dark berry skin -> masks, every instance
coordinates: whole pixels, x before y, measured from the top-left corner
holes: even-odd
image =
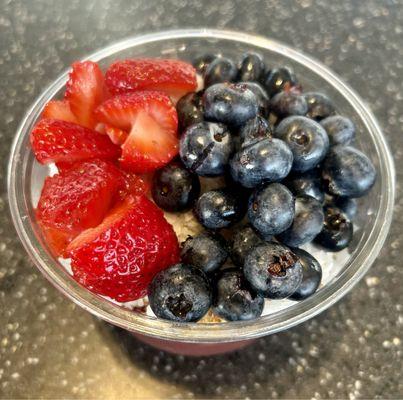
[[[181,137],[179,153],[182,161],[186,167],[193,172],[201,176],[215,176],[222,175],[233,151],[233,142],[232,137],[226,126],[222,124],[209,122],[201,122],[187,128]]]
[[[316,168],[303,173],[296,173],[289,175],[284,183],[291,191],[294,195],[299,196],[310,196],[323,203],[325,199],[325,195],[324,190],[321,179],[320,171]]]
[[[238,134],[240,138],[242,148],[246,147],[259,141],[267,138],[271,138],[273,134],[273,130],[271,124],[263,117],[257,114],[257,116],[249,120],[243,125],[240,128]]]
[[[264,182],[271,182],[280,181],[288,175],[291,169],[293,161],[293,155],[286,143],[278,139],[274,138],[272,139],[263,139],[240,150],[230,159],[230,172],[233,180],[239,183],[246,188],[252,188],[257,186]]]
[[[295,215],[291,226],[279,235],[276,237],[285,245],[293,247],[298,247],[313,240],[321,231],[324,223],[324,216],[322,204],[315,199],[309,196],[304,197],[295,197]]]
[[[214,230],[228,227],[241,220],[245,213],[245,207],[243,203],[243,199],[235,193],[227,189],[215,189],[202,194],[197,201],[194,208],[194,213],[198,220],[205,228]]]
[[[336,252],[342,250],[348,246],[352,239],[353,235],[353,225],[346,215],[339,208],[332,206],[327,206],[324,210],[325,219],[322,230],[315,238],[315,242],[325,248],[326,250]]]
[[[297,172],[305,172],[317,166],[324,158],[329,148],[329,140],[326,132],[322,126],[311,119],[301,116],[292,116],[283,119],[274,131],[274,136],[285,141],[292,151],[294,159],[292,169]]]
[[[266,238],[269,235],[276,235],[284,231],[292,225],[295,213],[295,199],[291,192],[283,185],[279,183],[275,183],[260,187],[254,191],[249,200],[248,209],[248,217],[251,224],[256,231]]]
[[[288,299],[299,301],[303,300],[313,295],[317,290],[321,282],[322,276],[322,270],[321,266],[317,260],[310,254],[304,250],[296,248],[290,248],[293,252],[299,259],[299,261],[302,267],[302,281],[297,289]]]
[[[278,93],[270,100],[269,107],[270,111],[274,113],[278,118],[283,118],[294,115],[305,115],[308,110],[308,106],[305,98],[301,95],[292,91],[283,91]]]
[[[258,106],[256,97],[251,90],[241,83],[235,84],[220,83],[209,87],[205,91],[203,97],[204,115],[207,120],[215,121],[224,123],[228,125],[237,126],[244,124],[248,120],[256,116],[258,112]]]
[[[324,128],[328,134],[329,140],[331,145],[339,145],[337,144],[347,145],[351,143],[355,138],[356,133],[356,129],[354,123],[349,119],[345,117],[337,115],[333,115],[335,116],[330,116],[322,120],[320,123]]]
[[[174,162],[156,171],[154,177],[151,191],[154,202],[161,208],[167,211],[174,212],[186,210],[192,207],[200,192],[200,187],[199,178],[195,175],[191,173],[178,162]]]
[[[251,249],[259,244],[263,243],[263,241],[258,235],[255,231],[249,224],[245,226],[236,230],[234,234],[232,239],[231,250],[231,258],[235,264],[242,267],[244,263],[246,256]]]
[[[212,300],[212,292],[209,281],[203,271],[197,268],[183,264],[177,264],[160,272],[155,276],[148,289],[148,296],[152,310],[157,317],[178,322],[194,322],[199,320],[206,314],[210,307]]]
[[[248,52],[243,55],[239,68],[238,81],[250,81],[259,82],[261,78],[265,71],[265,64],[263,58],[259,53],[252,52]]]
[[[286,90],[298,84],[296,77],[294,73],[290,68],[286,67],[281,67],[283,68],[278,68],[268,71],[264,80],[264,86],[270,98],[281,91]]]
[[[359,150],[350,146],[345,146],[339,145],[331,148],[323,164],[322,177],[326,188],[330,194],[338,196],[351,197],[360,197],[366,194],[374,184],[376,179],[376,171],[374,166],[369,158]]]
[[[227,246],[224,238],[217,234],[205,232],[194,237],[189,236],[182,245],[181,255],[181,259],[183,263],[191,265],[201,269],[206,273],[213,272],[223,265],[228,256]]]
[[[203,121],[204,117],[204,112],[202,104],[202,98],[201,93],[192,93],[187,94],[181,98],[178,102],[176,106],[178,117],[179,126],[180,132],[182,132],[191,125],[198,123]]]
[[[253,92],[257,100],[258,106],[258,111],[260,115],[266,116],[268,110],[269,98],[266,91],[263,87],[263,86],[256,82],[239,82],[242,83],[247,88]]]
[[[211,62],[215,60],[219,56],[212,54],[205,54],[195,58],[192,62],[193,66],[199,74],[203,75],[210,64]]]
[[[343,197],[335,197],[332,202],[334,206],[335,206],[344,212],[350,220],[352,220],[356,217],[358,210],[357,200],[353,198]]]
[[[264,298],[253,290],[244,277],[242,272],[236,269],[223,270],[219,275],[214,289],[213,312],[217,315],[229,321],[249,320],[257,318],[262,314],[264,303]]]
[[[280,244],[271,242],[256,246],[246,257],[244,268],[244,275],[254,290],[262,294],[265,298],[278,299],[287,298],[295,292],[301,283],[302,279],[302,267],[297,256],[288,248]]]
[[[335,107],[332,101],[325,94],[314,92],[308,92],[303,94],[308,104],[308,111],[306,115],[310,118],[319,121],[335,113]]]
[[[205,70],[204,79],[204,84],[206,88],[217,83],[232,82],[236,80],[238,73],[238,69],[235,63],[231,59],[224,57],[218,57],[209,64]]]

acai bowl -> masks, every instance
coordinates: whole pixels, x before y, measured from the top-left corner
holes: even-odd
[[[45,177],[54,172],[36,161],[29,144],[31,130],[40,118],[43,108],[49,100],[62,97],[68,77],[68,72],[61,75],[38,99],[25,116],[17,132],[10,157],[8,181],[10,207],[16,229],[25,248],[35,264],[52,284],[73,301],[96,316],[108,322],[141,336],[146,341],[165,349],[188,353],[222,352],[242,346],[250,340],[289,328],[309,319],[329,307],[346,294],[366,272],[377,256],[387,235],[392,215],[394,194],[394,173],[392,159],[381,131],[376,121],[361,99],[345,84],[327,68],[318,62],[280,43],[261,37],[236,32],[209,30],[181,30],[157,33],[128,39],[101,50],[84,59],[99,62],[100,68],[105,69],[116,60],[130,58],[173,58],[191,62],[195,58],[206,53],[219,53],[236,61],[245,52],[255,51],[263,56],[266,64],[272,67],[287,66],[295,72],[304,91],[320,91],[332,99],[338,114],[346,116],[354,122],[357,131],[354,146],[369,156],[377,172],[377,178],[369,194],[359,199],[357,216],[354,220],[354,237],[347,249],[337,253],[330,253],[310,244],[306,247],[322,266],[323,275],[320,287],[311,297],[299,302],[286,299],[265,301],[262,316],[247,321],[215,322],[213,318],[207,322],[180,322],[169,321],[134,310],[132,306],[142,306],[138,301],[134,304],[119,304],[89,291],[73,279],[68,269],[50,251],[35,218],[35,209]],[[179,214],[166,214],[168,221],[172,223],[180,242],[201,230],[200,224],[195,221],[192,211]]]

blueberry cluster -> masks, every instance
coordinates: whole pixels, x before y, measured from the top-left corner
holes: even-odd
[[[176,211],[193,208],[196,218],[206,230],[200,235],[188,238],[182,245],[182,263],[159,273],[149,288],[150,304],[156,316],[176,321],[198,321],[210,308],[217,315],[229,321],[257,318],[263,312],[264,298],[302,300],[314,294],[321,282],[322,271],[317,259],[299,247],[311,241],[329,251],[339,251],[349,246],[353,236],[353,219],[357,211],[356,198],[365,195],[375,183],[376,170],[368,157],[352,145],[357,130],[350,119],[338,114],[332,101],[324,94],[316,92],[303,92],[293,71],[287,67],[268,69],[261,55],[250,52],[244,55],[238,65],[229,58],[208,54],[194,60],[194,66],[204,79],[204,88],[200,92],[187,94],[176,103],[181,132],[180,159],[160,170],[155,176],[152,193],[155,203],[165,210]],[[207,178],[221,176],[227,184],[221,188],[200,193],[199,177]]]

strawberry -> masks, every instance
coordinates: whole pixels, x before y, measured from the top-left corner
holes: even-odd
[[[107,134],[110,139],[114,144],[118,145],[122,145],[128,137],[128,133],[127,132],[123,130],[107,124],[105,124],[104,127],[105,134]]]
[[[67,252],[71,259],[71,265],[75,279],[84,286],[95,293],[107,296],[122,302],[138,299],[146,295],[147,287],[156,273],[179,261],[179,247],[177,238],[172,227],[165,219],[162,212],[149,200],[143,196],[128,196],[126,200],[108,214],[99,226],[82,232],[67,248]]]
[[[140,91],[135,93],[113,97],[102,104],[96,109],[95,114],[98,120],[103,123],[131,133],[122,145],[122,152],[121,163],[124,168],[136,173],[143,173],[152,171],[168,163],[178,152],[177,124],[178,126],[177,113],[168,96],[162,93],[153,91]]]
[[[162,91],[176,99],[178,99],[187,93],[195,91],[197,87],[196,75],[196,71],[192,65],[183,61],[168,59],[155,59],[139,58],[116,61],[107,70],[105,76],[105,82],[109,90],[113,94],[117,94],[130,93],[139,90],[155,90]]]
[[[82,62],[76,62],[72,64],[72,69],[69,75],[69,79],[66,85],[65,99],[69,102],[72,113],[75,115],[79,124],[89,128],[95,128],[96,122],[93,113],[94,109],[104,100],[104,79],[102,71],[96,63],[91,61],[86,61]]]
[[[31,145],[38,161],[44,164],[52,162],[74,162],[82,160],[95,158],[110,159],[117,159],[120,154],[120,148],[112,143],[108,137],[97,132],[79,125],[70,122],[53,119],[43,119],[37,123],[32,131],[30,137]]]
[[[113,198],[125,184],[125,179],[121,171],[111,162],[97,159],[76,163],[63,173],[46,178],[36,212],[37,221],[41,227],[49,245],[58,256],[72,239],[85,229],[97,226],[102,220],[112,204]]]
[[[65,121],[77,123],[77,119],[71,111],[69,102],[66,100],[51,100],[46,104],[42,113],[42,118],[48,118],[57,119]]]
[[[151,189],[152,181],[153,174],[149,173],[149,174],[138,175],[128,172],[121,170],[124,177],[124,186],[120,189],[119,194],[119,198],[122,199],[129,195],[142,195],[140,194],[148,195]]]

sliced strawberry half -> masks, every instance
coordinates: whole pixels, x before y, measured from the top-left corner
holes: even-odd
[[[69,102],[66,100],[51,100],[46,104],[42,113],[42,118],[46,118],[57,119],[70,122],[77,123],[77,119],[71,110]]]
[[[85,229],[96,226],[100,223],[111,206],[113,200],[118,192],[125,184],[125,178],[120,170],[111,162],[97,159],[76,163],[63,173],[46,178],[36,211],[37,220],[42,229],[48,244],[56,255],[60,255],[70,241]]]
[[[95,109],[105,98],[105,94],[104,77],[102,71],[96,63],[91,61],[85,61],[83,62],[76,62],[72,64],[72,68],[69,75],[69,79],[66,85],[65,99],[69,102],[72,113],[75,115],[79,124],[89,128],[95,128],[96,122],[93,113]]]
[[[183,61],[168,59],[157,59],[139,58],[116,61],[107,70],[105,76],[105,81],[109,91],[113,94],[117,94],[130,93],[139,90],[156,90],[164,92],[176,99],[178,99],[189,92],[195,91],[197,87],[196,71],[192,65]]]
[[[155,274],[173,264],[177,263],[179,259],[179,247],[177,238],[172,227],[165,219],[162,212],[149,200],[143,196],[129,196],[123,203],[109,213],[100,225],[82,232],[67,248],[67,253],[71,260],[71,265],[75,279],[90,290],[96,293],[108,296],[118,301],[131,301],[142,297],[146,294],[147,288]]]
[[[97,132],[74,123],[53,119],[43,119],[37,123],[30,135],[31,146],[38,161],[43,164],[50,163],[68,162],[70,163],[82,160],[97,158],[108,159],[117,159],[121,153],[121,149],[112,143],[108,137]]]
[[[177,125],[178,127],[177,113],[168,96],[160,92],[150,91],[143,91],[125,95],[117,96],[108,100],[96,109],[95,114],[98,120],[103,123],[130,133],[122,146],[122,152],[121,163],[124,168],[136,173],[143,173],[152,171],[168,163],[178,152]]]

